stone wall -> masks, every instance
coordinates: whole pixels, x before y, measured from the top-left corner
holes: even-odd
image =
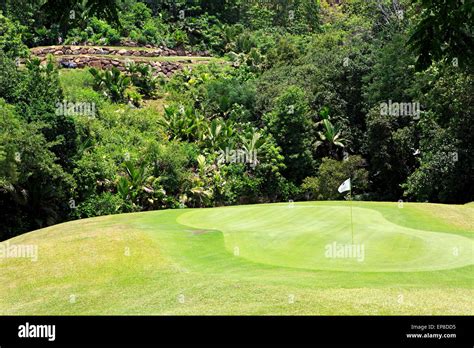
[[[123,60],[112,59],[97,57],[78,56],[76,57],[57,57],[58,64],[63,67],[76,68],[94,67],[100,69],[110,69],[114,67],[124,72],[126,62]],[[145,63],[152,66],[157,74],[162,74],[165,76],[170,77],[175,72],[182,69],[182,65],[174,62],[156,62],[134,59],[133,61],[137,63]]]
[[[173,56],[209,56],[209,52],[187,52],[183,49],[171,49],[164,47],[154,48],[150,49],[136,50],[122,48],[100,47],[69,46],[63,46],[38,47],[30,49],[35,56],[44,56],[48,54],[52,54],[56,56],[69,55],[115,55],[137,57],[150,57]]]

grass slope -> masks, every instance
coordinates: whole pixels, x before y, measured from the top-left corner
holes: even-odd
[[[325,257],[325,246],[333,242],[351,244],[350,213],[348,202],[306,202],[293,205],[275,204],[203,209],[186,209],[119,215],[70,222],[29,233],[10,240],[10,244],[36,244],[39,249],[38,261],[16,258],[0,259],[0,314],[269,314],[312,314],[316,315],[357,314],[473,314],[473,228],[474,205],[457,206],[405,203],[401,210],[396,203],[355,202],[353,211],[354,225],[354,243],[364,244],[365,258],[360,262],[354,259],[332,259]]]

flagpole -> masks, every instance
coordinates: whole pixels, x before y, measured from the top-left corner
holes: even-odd
[[[352,245],[354,244],[354,240],[353,223],[352,205],[352,181],[351,179],[350,186],[350,203],[351,221],[351,231],[352,241]]]
[[[351,218],[351,230],[352,244],[354,244],[354,240],[353,221],[353,213],[352,204],[353,206],[352,199],[353,201],[352,192],[352,186],[351,177],[348,177],[350,178],[346,180],[339,186],[338,191],[340,193],[347,192],[347,183],[349,187],[350,212]]]

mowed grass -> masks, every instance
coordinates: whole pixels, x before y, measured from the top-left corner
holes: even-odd
[[[474,314],[473,294],[473,233],[474,205],[459,206],[407,203],[401,208],[395,203],[353,202],[354,244],[364,245],[364,258],[328,258],[325,253],[327,244],[352,244],[349,202],[306,202],[293,204],[273,204],[203,209],[183,209],[119,215],[69,222],[29,233],[9,240],[9,244],[31,244],[39,246],[37,262],[24,258],[0,258],[0,315],[148,314],[157,315],[357,315],[362,314],[375,315]]]

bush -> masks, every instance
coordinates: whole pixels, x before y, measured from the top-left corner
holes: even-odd
[[[176,41],[177,32],[179,32],[179,36],[182,36],[182,33],[186,34],[186,39],[181,39],[181,43],[177,41],[175,43],[179,45],[188,43],[194,47],[201,50],[211,50],[218,51],[222,50],[224,42],[222,39],[222,25],[216,17],[205,14],[197,16],[186,16],[183,20],[179,22],[179,27],[173,35]]]
[[[147,21],[143,28],[142,34],[146,39],[147,43],[158,45],[165,45],[167,38],[169,34],[168,32],[169,30],[168,25],[163,22],[160,18],[155,18]]]
[[[349,156],[346,160],[338,161],[331,158],[323,158],[322,163],[319,168],[317,177],[306,177],[301,186],[302,191],[307,194],[308,198],[322,200],[332,200],[341,199],[345,193],[341,194],[337,189],[346,179],[351,178],[352,190],[353,195],[364,193],[368,185],[368,171],[364,168],[365,162],[361,156]]]
[[[99,19],[93,16],[88,22],[89,26],[82,30],[79,28],[74,28],[69,31],[65,43],[68,44],[91,43],[103,45],[111,45],[120,43],[121,37],[120,32],[105,21]]]
[[[112,28],[110,24],[103,20],[98,19],[95,17],[93,17],[90,22],[90,27],[93,33],[91,37],[92,41],[99,44],[101,39],[105,39],[104,44],[116,44],[120,42],[120,34],[116,29]]]
[[[99,110],[106,101],[101,94],[101,93],[92,89],[94,78],[86,69],[70,69],[68,70],[62,70],[60,74],[61,85],[63,86],[64,99],[70,102],[85,102],[94,104],[97,111]]]
[[[153,68],[149,64],[143,63],[138,63],[130,62],[126,67],[131,79],[132,84],[137,87],[138,91],[146,97],[151,98],[155,96],[156,90],[158,86],[159,82],[158,78],[153,74]]]
[[[122,170],[117,177],[116,184],[118,194],[126,204],[127,207],[131,207],[133,211],[148,210],[152,210],[167,207],[168,200],[167,199],[166,192],[160,183],[160,179],[148,174],[149,170],[145,162],[139,164],[135,164],[130,161],[125,161],[122,165]]]
[[[401,185],[404,190],[404,195],[411,199],[418,201],[423,201],[447,203],[452,203],[463,200],[467,202],[473,199],[468,194],[469,187],[465,185],[469,181],[469,176],[462,180],[465,167],[472,176],[473,162],[469,163],[467,154],[471,151],[466,151],[459,147],[459,141],[453,136],[451,129],[443,129],[432,119],[433,113],[425,113],[420,123],[423,137],[420,143],[420,147],[421,153],[418,159],[419,163],[417,167],[408,177],[405,183]]]
[[[26,57],[28,54],[28,50],[22,39],[23,34],[26,30],[26,28],[18,23],[13,22],[8,18],[4,16],[0,10],[0,50],[4,52],[8,57]]]
[[[94,78],[93,88],[98,91],[100,91],[108,98],[115,103],[125,102],[126,100],[125,92],[129,85],[131,81],[130,77],[123,75],[117,68],[113,67],[112,69],[108,70],[98,70],[94,68],[88,69]]]
[[[181,30],[182,29],[177,29],[172,33],[170,38],[170,42],[172,46],[182,46],[188,44],[189,41],[188,36],[185,31]]]
[[[189,172],[192,162],[197,156],[198,150],[194,144],[175,142],[167,142],[162,144],[153,143],[149,145],[145,152],[145,159],[147,162],[152,164],[151,175],[160,178],[160,182],[169,195],[178,195],[183,189],[185,183],[189,177]]]
[[[301,187],[302,192],[305,194],[305,199],[310,200],[319,199],[323,197],[319,195],[320,189],[320,181],[318,177],[308,177],[303,180]]]
[[[236,104],[242,106],[245,114],[241,121],[249,121],[250,116],[253,112],[255,101],[255,87],[251,81],[241,81],[235,77],[212,80],[205,85],[206,93],[206,97],[204,109],[210,113],[219,114],[226,117],[233,109]]]
[[[129,33],[134,28],[140,29],[144,28],[147,23],[151,19],[152,13],[150,9],[145,3],[139,2],[134,2],[130,7],[125,10],[121,12],[120,17],[121,16],[120,20],[125,32],[123,33],[125,34]]]
[[[142,103],[142,96],[135,86],[126,89],[124,95],[126,99],[128,102],[128,104],[134,107],[140,107]]]
[[[0,98],[2,98],[9,102],[13,102],[16,98],[16,91],[18,87],[20,80],[20,73],[18,72],[14,62],[6,56],[4,52],[0,50]]]
[[[118,195],[115,195],[109,192],[105,192],[100,194],[90,196],[87,200],[79,204],[74,211],[73,216],[76,218],[87,218],[99,216],[109,215],[122,213],[128,211],[124,207],[126,205],[123,199]]]
[[[59,73],[52,60],[49,57],[47,63],[42,65],[38,59],[34,59],[26,62],[26,69],[20,70],[20,82],[17,87],[14,100],[11,102],[15,104],[16,110],[19,115],[28,122],[36,122],[42,125],[41,131],[47,141],[53,144],[51,149],[58,158],[58,163],[68,171],[72,168],[72,158],[76,155],[77,149],[76,137],[77,137],[74,120],[72,116],[61,113],[57,113],[58,102],[63,101],[63,92],[59,82]]]

